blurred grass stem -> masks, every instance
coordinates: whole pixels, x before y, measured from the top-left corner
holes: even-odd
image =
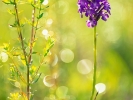
[[[97,50],[96,46],[97,42],[96,35],[96,25],[94,28],[94,46],[93,51],[94,49],[93,53],[94,51],[94,67],[93,72],[94,70],[93,75],[93,83],[92,92],[90,100],[93,100],[94,93],[95,91],[96,77],[96,71],[97,65],[96,61],[97,57],[96,50]],[[95,100],[95,99],[94,98],[94,100]]]
[[[96,100],[96,99],[98,95],[98,91],[95,96],[94,100]]]

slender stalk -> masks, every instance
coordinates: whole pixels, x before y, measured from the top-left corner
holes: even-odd
[[[44,63],[44,58],[43,56],[41,63],[40,61],[40,66],[39,64],[38,68],[35,73],[32,79],[33,82],[34,80],[37,75],[40,68]]]
[[[95,96],[94,100],[96,100],[96,99],[98,95],[98,91]]]
[[[35,40],[36,33],[39,20],[40,19],[37,19],[36,26],[34,26],[35,21],[35,17],[36,9],[34,6],[32,16],[32,26],[31,35],[30,48],[30,52],[28,62],[30,63],[32,56],[33,44]],[[40,14],[41,8],[41,4],[40,3],[39,16]],[[34,5],[36,2],[37,1],[34,1]],[[34,30],[34,28],[35,28],[35,29]]]
[[[27,99],[29,100],[30,98],[30,88],[29,90],[30,85],[29,74],[29,69],[31,61],[33,48],[33,44],[35,40],[36,33],[39,19],[37,19],[37,23],[35,27],[34,25],[35,21],[35,16],[36,8],[35,7],[33,8],[32,19],[32,24],[31,35],[30,46],[30,50],[28,58],[27,57],[24,45],[23,36],[22,35],[20,23],[18,14],[18,10],[16,2],[16,0],[14,0],[15,6],[14,4],[15,12],[16,12],[15,19],[18,25],[17,27],[18,35],[20,39],[23,52],[24,55],[27,68]],[[41,5],[40,3],[39,15],[40,15],[41,9]],[[40,65],[35,75],[36,76],[38,72],[38,70],[39,70],[41,65]],[[34,0],[34,4],[37,2]]]
[[[11,60],[14,65],[13,67],[19,75],[21,80],[22,80],[22,82],[26,83],[26,81],[22,74],[19,70],[17,66],[17,65],[13,59],[10,54],[8,54]]]
[[[34,29],[34,34],[32,36],[34,37],[32,38],[34,43],[35,40],[38,26],[39,18],[38,18],[36,22],[35,31]],[[40,68],[43,63],[44,59],[45,58],[43,58],[40,65],[39,66],[34,76],[33,77],[32,82],[34,80],[37,75]],[[38,15],[40,15],[41,11],[41,4],[40,2],[40,6]],[[35,15],[35,10],[36,10],[34,6],[34,13]],[[33,21],[34,23],[34,18],[35,16],[34,14]],[[32,29],[34,28],[33,26]]]
[[[37,23],[35,27],[35,31],[34,38],[35,38],[38,26],[39,18],[37,19]],[[40,2],[40,6],[38,15],[40,15],[41,11],[41,4]]]
[[[34,39],[35,30],[34,29],[35,17],[36,8],[34,6],[32,14],[32,24],[31,35],[30,46],[30,50],[28,62],[29,64],[31,61],[32,55],[33,45],[34,41],[35,37]],[[34,3],[35,5],[35,0]]]
[[[33,47],[35,39],[36,29],[34,28],[35,20],[36,9],[37,8],[33,7],[32,18],[32,26],[31,33],[30,46],[30,51],[28,59],[28,64],[30,65],[32,57]],[[30,76],[29,71],[29,67],[31,66],[28,66],[27,73],[27,79],[28,83],[27,90],[27,94],[28,100],[30,99],[29,94],[30,96],[30,88],[29,90],[30,85],[29,76]],[[36,4],[36,1],[34,0],[34,4]]]
[[[22,35],[20,23],[18,14],[18,10],[16,2],[16,0],[14,0],[15,5],[14,5],[16,16],[15,14],[15,19],[18,25],[17,28],[18,34],[20,39],[23,52],[25,59],[26,65],[28,65],[27,58],[26,57],[26,53],[24,45],[23,36]]]
[[[29,67],[28,65],[27,70],[27,96],[28,100],[30,99],[30,91],[29,86],[30,88],[30,82],[29,78],[30,74],[29,73],[29,69],[31,61],[33,48],[34,38],[35,30],[34,30],[35,16],[36,9],[37,8],[33,7],[32,18],[32,24],[31,35],[30,46],[30,50],[28,60]],[[34,1],[34,5],[36,3],[35,0]]]
[[[39,20],[38,18],[37,21],[36,26],[34,26],[35,21],[35,17],[36,9],[37,8],[33,7],[32,20],[32,26],[31,35],[30,48],[30,52],[28,62],[29,64],[31,61],[33,48],[33,44],[35,40],[36,33]],[[39,16],[40,14],[41,8],[41,4],[40,3]],[[34,0],[34,4],[37,2]],[[34,28],[35,28],[35,29],[34,30]]]
[[[94,27],[94,46],[93,51],[94,49],[93,53],[94,51],[94,68],[93,79],[93,83],[92,92],[90,100],[93,100],[93,98],[95,90],[96,78],[96,73],[97,64],[96,60],[97,62],[96,58],[97,60],[96,52],[96,48],[97,50],[96,45],[97,42],[96,39],[97,41],[96,36],[96,27]]]
[[[15,19],[17,23],[17,28],[18,34],[20,39],[23,52],[26,64],[27,68],[27,70],[28,70],[29,70],[29,64],[27,60],[27,57],[24,45],[23,36],[21,30],[21,28],[18,14],[18,9],[17,5],[16,0],[14,0],[15,5],[14,5],[16,16],[15,14]],[[29,100],[29,95],[30,91],[29,90],[29,74],[27,78],[27,99]],[[28,72],[28,71],[27,72],[28,75]]]

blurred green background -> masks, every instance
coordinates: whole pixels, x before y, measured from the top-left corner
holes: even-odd
[[[39,24],[41,27],[37,34],[38,39],[36,45],[34,49],[36,51],[42,52],[42,48],[45,46],[46,36],[43,35],[47,32],[54,37],[56,41],[54,46],[51,51],[51,55],[45,59],[49,62],[43,65],[39,71],[43,73],[38,83],[33,85],[31,90],[34,91],[36,90],[34,100],[89,100],[91,94],[92,84],[92,79],[93,73],[92,69],[93,65],[93,28],[87,28],[86,23],[87,18],[80,18],[80,14],[78,13],[77,0],[49,0],[49,7],[45,10],[44,15]],[[97,83],[104,83],[106,86],[106,91],[98,96],[97,100],[133,100],[133,0],[109,0],[111,7],[111,15],[107,22],[100,20],[97,27],[98,38],[97,43],[97,63],[98,67],[97,72]],[[14,17],[12,15],[8,14],[7,9],[13,9],[13,7],[0,2],[0,47],[5,43],[10,43],[11,46],[17,46],[16,38],[18,38],[16,30],[7,26],[14,21]],[[9,65],[10,59],[5,63],[0,62],[0,100],[6,100],[10,93],[18,91],[18,88],[12,85],[8,79],[10,75],[9,72]],[[23,10],[21,15],[21,18],[27,17],[27,20],[31,18],[32,7],[28,4],[19,5],[19,11]],[[24,38],[25,36],[27,43],[29,40],[30,32],[30,28],[27,24],[23,30]],[[34,56],[34,65],[37,66],[39,57]],[[43,82],[44,78],[48,77],[48,82]],[[44,34],[41,34],[43,30]],[[65,97],[65,99],[62,98]]]

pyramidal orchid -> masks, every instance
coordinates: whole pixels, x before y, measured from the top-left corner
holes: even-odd
[[[107,21],[107,20],[111,14],[110,10],[111,10],[110,4],[109,4],[108,0],[78,0],[78,11],[80,14],[82,19],[84,15],[85,16],[89,18],[88,19],[86,22],[87,26],[93,28],[94,26],[94,45],[93,50],[94,50],[93,52],[94,58],[93,79],[92,93],[90,99],[91,100],[96,100],[96,98],[98,94],[97,93],[94,99],[94,95],[95,91],[96,79],[97,63],[97,45],[96,47],[97,42],[96,27],[99,19],[101,19],[105,21]]]
[[[87,21],[87,26],[90,27],[94,27],[96,26],[98,21],[100,18],[105,21],[107,20],[107,17],[108,19],[110,14],[111,16],[110,9],[111,9],[110,5],[107,0],[78,0],[78,11],[81,15],[81,17],[83,17],[83,13],[86,17],[90,17],[89,18]]]

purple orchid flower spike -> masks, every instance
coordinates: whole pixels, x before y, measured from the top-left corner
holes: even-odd
[[[105,21],[109,18],[109,15],[111,15],[110,10],[111,8],[109,3],[108,0],[78,0],[78,11],[81,15],[82,18],[84,13],[86,17],[90,17],[89,18],[86,22],[87,22],[87,26],[90,27],[94,27],[96,26],[98,21],[100,18]]]

